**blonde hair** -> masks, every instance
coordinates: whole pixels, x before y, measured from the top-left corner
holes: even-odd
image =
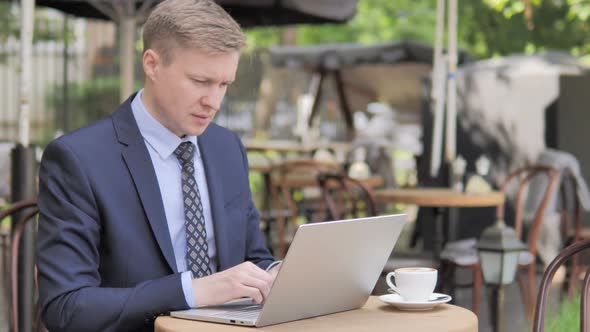
[[[209,0],[167,0],[160,3],[150,14],[144,26],[143,33],[143,40],[144,52],[149,49],[157,51],[163,58],[164,63],[169,63],[172,59],[172,54],[175,47],[192,48],[211,53],[227,53],[241,50],[246,44],[245,36],[238,23],[222,8],[213,1]]]

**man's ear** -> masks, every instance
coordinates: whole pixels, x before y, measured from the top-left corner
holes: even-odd
[[[151,49],[147,49],[143,54],[143,67],[146,78],[150,80],[154,80],[158,70],[161,65],[161,58],[158,53]]]

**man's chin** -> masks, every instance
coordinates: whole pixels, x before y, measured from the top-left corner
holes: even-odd
[[[206,125],[196,126],[191,128],[187,128],[188,135],[193,136],[199,136],[205,132],[209,125],[209,123]]]

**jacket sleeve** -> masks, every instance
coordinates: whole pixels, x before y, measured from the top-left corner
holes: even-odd
[[[259,213],[254,205],[248,179],[249,169],[246,151],[238,136],[234,134],[239,145],[242,159],[242,163],[246,174],[245,179],[246,192],[248,193],[247,216],[247,227],[246,250],[246,260],[251,261],[263,269],[265,269],[276,260],[274,258],[270,253],[266,245],[264,238],[260,229],[260,217]]]
[[[180,274],[174,274],[158,279],[145,281],[131,288],[113,288],[101,287],[100,264],[101,221],[99,209],[92,188],[92,182],[84,168],[89,165],[82,164],[64,140],[57,140],[48,145],[44,153],[40,169],[40,184],[38,202],[40,213],[37,248],[37,260],[40,302],[43,320],[47,328],[52,331],[115,331],[139,329],[146,324],[152,324],[154,316],[173,310],[188,309],[182,290]]]

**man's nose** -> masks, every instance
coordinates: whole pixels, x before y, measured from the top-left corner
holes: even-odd
[[[218,87],[212,87],[203,98],[202,100],[204,105],[211,108],[217,111],[221,106],[222,101],[225,93],[225,89]]]

